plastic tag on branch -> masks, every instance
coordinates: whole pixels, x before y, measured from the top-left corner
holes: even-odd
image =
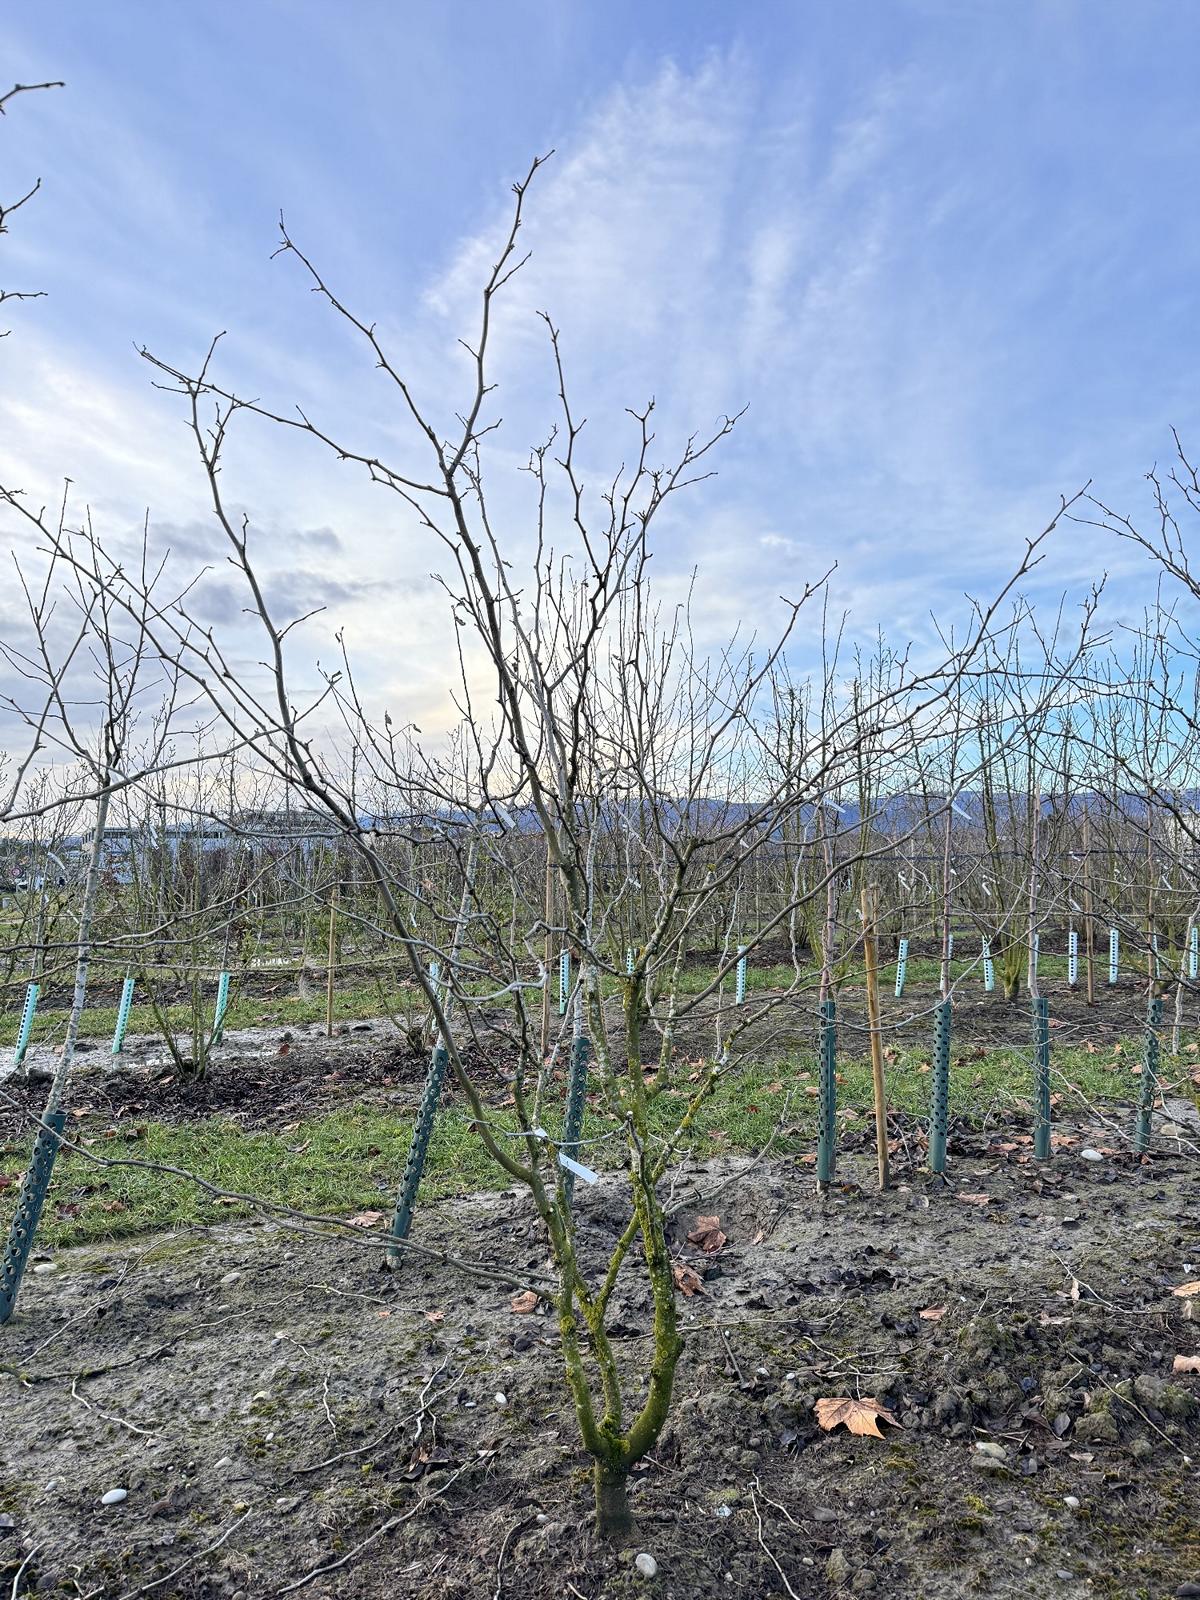
[[[560,1151],[558,1158],[559,1164],[566,1170],[590,1184],[598,1183],[599,1177],[597,1173]]]

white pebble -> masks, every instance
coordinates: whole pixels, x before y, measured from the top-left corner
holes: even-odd
[[[1081,1158],[1091,1161],[1100,1161],[1104,1159],[1102,1153],[1098,1150],[1091,1148],[1085,1148],[1080,1151]]]
[[[1071,1510],[1077,1510],[1081,1507],[1081,1502],[1079,1498],[1073,1495],[1068,1495],[1064,1497],[1064,1505]]]
[[[505,1409],[508,1405],[508,1397],[502,1392],[497,1392],[494,1396],[494,1402],[498,1408]]]
[[[658,1564],[652,1555],[644,1552],[636,1556],[634,1565],[639,1573],[646,1578],[652,1578],[656,1576],[658,1571]]]
[[[128,1491],[123,1488],[113,1488],[102,1495],[100,1503],[105,1506],[117,1504],[123,1501],[127,1496]]]
[[[58,1270],[57,1263],[50,1261],[36,1263],[33,1268],[34,1274],[45,1274],[54,1272]]]

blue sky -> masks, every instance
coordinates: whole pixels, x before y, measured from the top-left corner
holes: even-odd
[[[0,245],[3,282],[49,293],[14,310],[0,348],[0,479],[49,500],[69,475],[108,537],[126,539],[145,509],[186,560],[216,549],[176,403],[153,390],[137,344],[186,366],[225,328],[224,377],[284,409],[297,402],[364,442],[404,449],[391,398],[288,261],[270,261],[278,212],[346,299],[385,330],[433,406],[448,414],[463,391],[454,338],[473,327],[473,291],[507,211],[507,187],[538,151],[557,150],[530,199],[531,264],[505,303],[496,343],[500,412],[492,475],[519,550],[524,503],[516,469],[550,417],[550,369],[535,310],[554,314],[597,478],[629,451],[623,408],[655,395],[664,444],[748,404],[719,471],[662,529],[661,570],[668,585],[699,563],[699,624],[713,640],[741,621],[769,627],[774,601],[838,560],[831,593],[862,629],[921,636],[931,608],[946,618],[1005,578],[1026,535],[1088,478],[1118,508],[1145,508],[1144,471],[1169,453],[1169,426],[1199,441],[1200,101],[1200,7],[1185,3],[744,0],[744,4],[325,0],[106,0],[4,5],[4,79],[65,78],[67,89],[16,101],[0,127],[0,169],[6,193],[39,175],[44,189]],[[250,429],[231,455],[227,488],[254,516],[264,562],[284,600],[330,602],[325,630],[344,624],[374,685],[401,715],[437,718],[451,666],[439,656],[446,611],[427,575],[439,561],[395,502],[297,441]],[[1043,598],[1115,569],[1117,612],[1149,579],[1131,551],[1068,528],[1038,579]]]

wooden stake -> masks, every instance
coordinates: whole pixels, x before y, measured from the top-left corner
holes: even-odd
[[[540,1039],[541,1060],[545,1061],[549,1050],[551,966],[553,958],[553,938],[551,930],[554,918],[555,898],[555,887],[554,870],[550,838],[546,836],[546,862],[544,896],[544,920],[546,927],[543,960],[545,976],[542,999]]]
[[[879,1189],[886,1190],[890,1183],[886,1105],[885,1101],[876,940],[876,911],[874,891],[864,885],[861,896],[864,952],[875,1114]]]
[[[1084,859],[1083,880],[1083,895],[1085,930],[1086,976],[1086,1002],[1089,1007],[1095,1004],[1094,983],[1094,944],[1091,866],[1091,849],[1090,816],[1085,810],[1083,825],[1083,855]]]
[[[338,896],[338,887],[336,882],[330,895],[329,912],[326,999],[326,1028],[327,1038],[333,1038],[333,1019],[336,952],[336,920]]]

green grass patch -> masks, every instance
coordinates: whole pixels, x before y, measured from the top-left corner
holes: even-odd
[[[105,1138],[95,1119],[81,1120],[73,1134],[97,1156],[181,1167],[219,1186],[316,1214],[343,1216],[370,1209],[387,1210],[404,1169],[411,1131],[410,1120],[370,1106],[346,1106],[282,1131],[246,1132],[226,1117],[173,1125],[155,1122]],[[67,1150],[57,1165],[38,1241],[49,1246],[73,1245],[162,1229],[208,1224],[250,1214],[249,1206],[216,1203],[190,1180],[137,1166],[104,1166]],[[759,1151],[783,1120],[785,1130],[774,1147],[781,1154],[811,1152],[815,1135],[817,1063],[809,1053],[795,1053],[784,1061],[743,1065],[703,1104],[684,1150],[702,1157]],[[1012,1049],[965,1050],[951,1059],[951,1111],[977,1115],[1000,1110],[1025,1116],[1033,1088],[1029,1053]],[[451,1102],[438,1114],[422,1192],[423,1199],[507,1186],[458,1103]],[[1120,1057],[1103,1057],[1079,1048],[1057,1048],[1053,1060],[1063,1111],[1075,1109],[1068,1084],[1088,1100],[1134,1100],[1139,1080],[1129,1071],[1137,1049],[1130,1043]],[[917,1115],[927,1112],[930,1082],[928,1053],[916,1048],[896,1053],[885,1068],[890,1106]],[[866,1056],[840,1061],[838,1099],[842,1129],[870,1121],[872,1072]],[[583,1161],[599,1170],[623,1161],[621,1138],[604,1139],[618,1124],[589,1108],[584,1128]],[[660,1139],[670,1133],[686,1105],[691,1086],[685,1082],[654,1096],[650,1106],[653,1131]],[[17,1178],[29,1156],[27,1140],[0,1146],[0,1172]],[[496,1129],[515,1130],[512,1108],[489,1113]],[[7,1228],[16,1185],[4,1191],[0,1227]]]

